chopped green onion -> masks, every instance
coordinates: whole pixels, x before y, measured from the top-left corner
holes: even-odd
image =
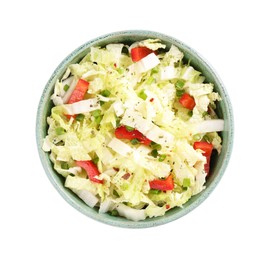
[[[65,170],[69,169],[69,166],[67,162],[61,162],[61,169],[65,169]]]
[[[200,134],[196,134],[193,136],[193,140],[197,141],[201,140],[201,135]]]
[[[125,70],[123,67],[120,67],[116,69],[119,74],[123,74]]]
[[[185,90],[183,89],[177,89],[176,91],[176,95],[177,97],[181,97],[185,92]]]
[[[154,73],[158,73],[159,69],[158,71],[158,67],[157,69],[156,67],[151,70],[151,75],[156,74]]]
[[[166,154],[161,154],[160,156],[159,154],[159,159],[157,160],[161,162],[164,161],[166,158]]]
[[[57,146],[64,146],[65,144],[62,139],[61,141],[56,143]]]
[[[120,126],[120,122],[121,120],[118,116],[116,119],[116,127],[118,128]]]
[[[101,101],[101,99],[99,102],[101,106],[105,104],[105,101]]]
[[[161,192],[161,190],[154,189],[150,189],[149,192],[149,194],[160,194]]]
[[[82,122],[84,120],[85,116],[84,114],[79,114],[77,115],[76,116],[76,121]]]
[[[130,141],[132,145],[136,145],[140,143],[141,142],[137,139],[135,138]]]
[[[102,91],[101,92],[100,94],[105,97],[109,97],[111,94],[112,93],[108,90],[106,89]]]
[[[209,112],[205,111],[202,113],[202,117],[204,117],[208,115],[208,113]]]
[[[158,153],[157,149],[155,149],[151,151],[151,155],[155,158],[157,158],[158,154]]]
[[[98,163],[99,159],[100,158],[96,157],[92,159],[93,163],[96,164]]]
[[[162,148],[161,145],[156,143],[152,141],[150,145],[151,148],[153,149],[160,150]]]
[[[190,187],[190,179],[188,178],[184,178],[183,181],[182,185],[185,189],[186,188]]]
[[[95,121],[97,124],[101,124],[100,123],[103,117],[102,115],[95,117]]]
[[[117,191],[115,190],[113,190],[113,195],[117,197],[120,197]]]
[[[181,80],[183,79],[179,80],[178,80],[175,85],[176,89],[182,89],[185,84],[185,80]]]
[[[66,91],[68,90],[70,86],[66,84],[63,88],[65,92]]]
[[[188,116],[192,117],[193,113],[193,111],[191,110],[188,111]]]
[[[94,110],[92,113],[93,117],[97,118],[98,117],[100,116],[102,111],[100,110]]]
[[[122,191],[123,190],[127,190],[129,186],[127,183],[123,183],[121,186]]]
[[[207,135],[204,135],[203,140],[209,143],[213,142],[212,141],[211,138]]]
[[[134,130],[134,128],[126,125],[125,127],[128,132],[130,132]]]
[[[150,76],[145,83],[149,85],[154,82],[154,78],[151,76]]]
[[[138,97],[143,98],[141,99],[146,100],[147,98],[147,96],[144,91],[145,90],[141,90],[138,95]]]
[[[57,135],[60,135],[65,134],[66,130],[65,129],[61,127],[57,127],[55,130]]]
[[[115,209],[111,211],[111,215],[114,216],[118,216],[119,215],[117,209],[116,211]]]

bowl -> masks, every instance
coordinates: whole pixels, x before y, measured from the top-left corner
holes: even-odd
[[[139,30],[131,30],[129,31],[122,31],[110,33],[94,39],[87,42],[76,49],[64,59],[54,71],[44,89],[39,103],[36,120],[36,138],[38,150],[41,162],[46,173],[50,181],[62,197],[73,207],[85,215],[95,220],[114,226],[129,228],[146,228],[165,224],[180,218],[196,208],[204,201],[215,188],[221,179],[225,171],[229,161],[232,149],[234,128],[233,123],[233,113],[229,97],[223,84],[215,71],[203,57],[194,50],[176,38],[158,32]],[[198,70],[206,77],[206,81],[214,83],[214,90],[220,94],[222,101],[218,102],[216,111],[219,117],[224,119],[224,130],[221,134],[223,141],[223,146],[220,154],[211,159],[211,174],[207,180],[205,189],[200,193],[194,196],[181,208],[174,208],[168,211],[163,217],[150,218],[137,222],[131,221],[124,218],[112,216],[109,214],[99,214],[97,208],[90,208],[69,189],[64,187],[64,178],[55,171],[47,153],[42,150],[42,144],[47,132],[47,124],[46,119],[53,105],[50,99],[56,80],[63,75],[69,64],[79,62],[86,54],[91,46],[104,46],[110,43],[125,43],[130,44],[133,42],[142,40],[149,38],[158,38],[168,46],[175,45],[184,53],[186,61],[190,61],[191,65]]]

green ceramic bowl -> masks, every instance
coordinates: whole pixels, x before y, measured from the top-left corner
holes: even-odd
[[[52,184],[66,201],[77,210],[89,217],[96,220],[110,225],[129,228],[142,228],[151,227],[164,224],[180,218],[194,209],[204,201],[214,189],[221,179],[228,164],[232,149],[233,143],[233,116],[231,104],[225,88],[214,70],[205,59],[194,50],[182,42],[170,36],[155,32],[139,30],[133,30],[129,31],[123,31],[111,33],[89,41],[78,48],[65,58],[55,70],[49,80],[45,88],[41,97],[38,109],[36,121],[36,135],[38,150],[42,164],[47,175]],[[174,208],[166,213],[164,217],[150,218],[139,222],[135,222],[119,217],[115,217],[108,214],[99,214],[98,209],[89,207],[71,191],[64,187],[64,178],[56,173],[49,158],[49,154],[42,150],[42,143],[47,131],[47,126],[46,119],[49,115],[53,104],[50,99],[56,80],[63,75],[69,64],[78,62],[88,53],[91,46],[104,46],[107,44],[120,42],[129,44],[133,42],[142,40],[147,38],[158,38],[169,47],[173,44],[183,51],[186,61],[190,60],[190,64],[196,69],[200,71],[206,77],[206,81],[214,83],[215,89],[222,97],[222,101],[218,103],[217,110],[218,116],[225,120],[225,129],[222,133],[223,147],[221,154],[213,157],[211,168],[212,172],[206,183],[206,189],[199,194],[193,197],[185,204],[183,208]]]

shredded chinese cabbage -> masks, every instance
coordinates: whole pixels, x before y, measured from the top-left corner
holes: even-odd
[[[219,154],[222,148],[222,140],[218,132],[223,130],[224,121],[218,118],[215,112],[215,103],[221,100],[212,83],[204,83],[204,76],[190,65],[183,62],[184,53],[174,45],[167,46],[158,39],[146,39],[128,46],[121,43],[102,46],[91,47],[88,54],[78,63],[70,64],[63,76],[57,80],[51,99],[54,104],[50,115],[47,119],[48,131],[43,144],[43,150],[49,153],[55,170],[65,178],[65,187],[70,189],[90,207],[99,207],[99,213],[117,215],[136,221],[164,215],[167,211],[175,207],[182,207],[192,196],[201,192],[205,187],[207,176],[204,168],[206,158],[200,149],[194,150],[193,145],[195,141],[205,141],[212,144]],[[120,126],[124,126],[131,131],[138,131],[152,143],[144,144],[137,139],[116,138],[115,132]],[[89,82],[89,87],[83,99],[71,104],[67,102],[73,93],[79,78]],[[87,171],[76,164],[77,161],[89,161],[94,162],[99,172],[97,179],[102,182],[93,182],[89,177]],[[158,190],[152,189],[150,183],[154,180],[163,181],[172,174],[174,187],[169,190]],[[153,51],[137,62],[133,62],[130,52],[134,47],[144,47]],[[179,99],[183,93],[189,94],[195,101],[195,107],[191,110],[180,104]]]

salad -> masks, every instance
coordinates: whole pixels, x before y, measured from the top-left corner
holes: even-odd
[[[47,120],[48,131],[43,143],[43,150],[48,153],[56,171],[65,178],[65,187],[70,189],[90,207],[97,207],[99,212],[124,217],[134,222],[163,215],[169,210],[175,207],[182,207],[192,196],[201,192],[205,187],[207,176],[211,174],[210,162],[212,151],[216,150],[220,154],[222,140],[218,133],[223,130],[224,121],[215,114],[216,103],[222,99],[214,90],[213,84],[206,83],[203,75],[183,60],[184,55],[175,45],[167,46],[158,39],[147,39],[128,46],[121,43],[108,44],[104,47],[91,47],[88,54],[78,63],[69,65],[63,76],[57,80],[51,99],[55,103]]]

